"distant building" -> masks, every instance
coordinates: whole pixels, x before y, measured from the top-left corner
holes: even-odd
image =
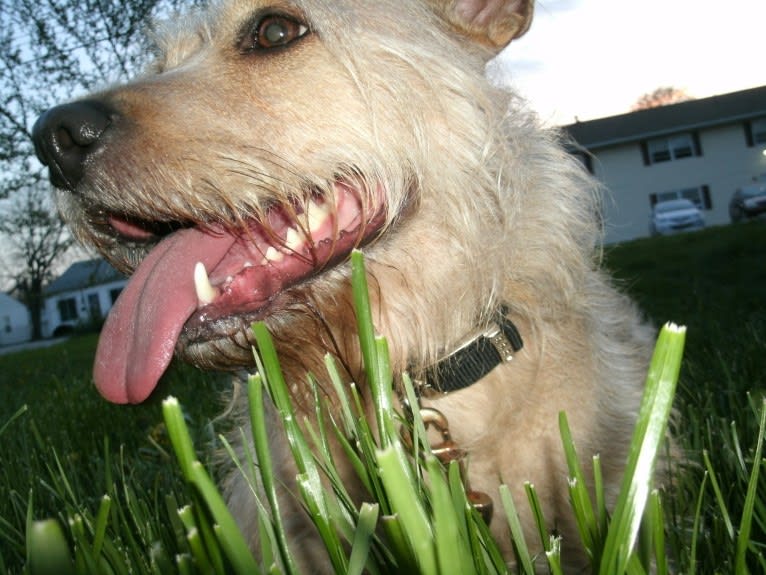
[[[651,207],[658,201],[682,197],[689,198],[703,209],[709,225],[729,223],[728,206],[732,194],[739,187],[766,175],[766,86],[747,90],[568,125],[563,128],[584,150],[575,151],[589,170],[607,187],[608,195],[604,208],[607,242],[623,241],[647,235]]]
[[[74,263],[58,278],[46,287],[42,330],[45,338],[64,334],[79,326],[101,323],[126,284],[128,279],[101,258]]]
[[[28,309],[24,304],[12,297],[4,293],[0,293],[0,346],[22,343],[30,340],[32,334],[31,317]]]

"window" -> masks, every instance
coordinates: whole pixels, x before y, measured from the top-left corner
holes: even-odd
[[[88,295],[88,302],[90,318],[93,321],[98,321],[102,319],[102,312],[98,293],[93,293]]]
[[[114,305],[123,289],[124,288],[115,288],[109,291],[110,295],[111,304]]]
[[[745,129],[746,143],[749,148],[760,144],[766,144],[766,117],[745,122]]]
[[[5,315],[7,316],[4,316],[4,325],[5,325],[4,329],[6,333],[11,333],[12,331],[12,327],[11,320],[10,316]]]
[[[712,209],[712,203],[709,186],[703,185],[701,186],[691,187],[654,193],[650,194],[650,203],[652,207],[659,202],[684,198],[690,200],[702,210],[708,210]]]
[[[649,165],[696,156],[701,156],[702,154],[699,136],[696,132],[689,132],[666,137],[653,139],[642,142],[642,152],[645,165]]]
[[[77,307],[75,298],[68,298],[57,301],[57,305],[61,321],[70,321],[78,319]]]

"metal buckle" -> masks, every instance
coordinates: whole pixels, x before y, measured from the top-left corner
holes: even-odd
[[[497,351],[500,357],[502,362],[506,363],[512,361],[515,351],[513,346],[499,325],[495,324],[492,328],[483,334]]]

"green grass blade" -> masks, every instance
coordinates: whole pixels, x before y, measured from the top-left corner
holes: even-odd
[[[735,529],[728,509],[726,503],[726,498],[721,489],[714,469],[707,450],[703,450],[703,458],[710,482],[711,487],[713,490],[715,498],[717,502],[721,517],[724,523],[728,537],[731,541],[735,541]]]
[[[273,465],[268,440],[269,435],[266,426],[263,383],[260,373],[250,377],[248,381],[248,391],[251,426],[252,435],[260,472],[261,479],[265,494],[271,510],[275,535],[279,543],[278,548],[285,568],[288,574],[294,574],[298,571],[290,552],[276,488]]]
[[[198,488],[216,523],[214,528],[219,536],[218,538],[230,561],[236,573],[243,575],[251,575],[260,573],[256,562],[245,540],[234,519],[210,476],[199,461],[194,461],[191,470],[193,483]]]
[[[615,575],[625,572],[631,557],[631,553],[640,529],[641,519],[650,491],[657,456],[665,439],[665,432],[679,374],[685,338],[685,328],[668,324],[661,330],[650,366],[649,373],[622,485],[605,545],[600,571],[601,575]]]
[[[451,493],[440,462],[434,456],[428,455],[425,461],[429,479],[429,500],[432,516],[432,526],[435,538],[436,554],[441,574],[451,571],[469,574],[473,569],[473,561],[471,561],[471,552],[467,540],[461,537],[460,524],[456,514]],[[460,515],[465,514],[460,509]]]
[[[665,517],[661,493],[655,489],[651,495],[650,504],[649,525],[652,530],[652,534],[654,566],[654,571],[655,575],[668,575],[669,571],[666,551],[664,525],[665,527]],[[645,566],[647,572],[651,571],[649,562]]]
[[[191,468],[194,461],[196,461],[196,457],[192,441],[187,429],[181,409],[177,399],[171,396],[165,399],[162,404],[163,414],[170,439],[180,467],[185,478],[189,480],[192,475]]]
[[[552,575],[564,575],[561,560],[561,537],[551,537],[548,549],[545,553],[549,565],[550,571]]]
[[[376,338],[369,296],[369,292],[363,254],[358,250],[354,250],[351,255],[352,288],[355,312],[357,317],[357,327],[366,376],[373,400],[377,426],[379,430],[391,431],[391,399],[392,377],[387,349],[387,344],[383,338]],[[380,432],[379,437],[380,447],[384,449],[388,447],[389,433]]]
[[[55,520],[34,521],[27,532],[28,560],[29,575],[73,575],[75,571],[67,540],[59,522]]]
[[[359,517],[355,532],[347,571],[348,575],[362,575],[368,560],[372,540],[374,536],[379,514],[379,506],[375,504],[363,503],[359,513]]]
[[[521,574],[534,575],[535,572],[531,557],[528,550],[520,520],[510,491],[507,486],[504,484],[500,486],[500,495],[503,506],[511,533],[511,537],[518,563],[521,568]]]
[[[357,317],[357,325],[360,346],[368,379],[372,379],[377,371],[377,349],[375,342],[374,324],[372,318],[368,286],[362,251],[354,250],[351,255],[352,286],[355,310]]]
[[[547,524],[542,511],[542,507],[535,489],[532,483],[526,482],[524,486],[533,515],[543,549],[547,552],[550,551],[550,545],[551,537],[548,531]]]
[[[260,573],[256,562],[239,528],[212,480],[200,462],[195,457],[191,438],[178,402],[175,398],[168,398],[163,403],[162,408],[171,441],[184,471],[187,480],[195,486],[217,524],[213,529],[222,535],[218,539],[237,574],[248,575]]]
[[[588,554],[595,562],[594,566],[597,570],[597,559],[600,558],[601,551],[600,547],[601,537],[599,526],[590,496],[588,492],[586,479],[578,457],[566,414],[562,411],[559,415],[559,428],[570,477],[570,499],[581,539]]]
[[[97,516],[94,529],[93,555],[97,557],[100,556],[104,540],[111,507],[112,499],[108,496],[104,496],[102,499]]]
[[[4,433],[14,421],[20,417],[29,410],[26,404],[20,407],[0,428],[0,438]]]
[[[404,533],[417,561],[421,575],[435,575],[439,573],[437,560],[433,545],[434,536],[429,518],[411,483],[409,474],[405,471],[403,462],[392,446],[378,453],[378,461],[380,469],[380,475],[393,507],[395,513],[401,522]]]
[[[763,401],[757,443],[753,459],[753,467],[748,484],[748,488],[737,538],[735,568],[735,572],[739,574],[743,574],[748,572],[746,561],[746,557],[747,551],[751,543],[750,538],[752,526],[753,515],[756,499],[756,491],[758,486],[760,469],[763,464],[762,459],[764,436],[766,429],[766,401]]]
[[[702,519],[702,509],[704,501],[706,483],[710,475],[706,472],[701,483],[698,494],[695,510],[692,532],[692,539],[690,545],[688,575],[696,575],[697,557],[697,549],[700,531],[700,526]]]

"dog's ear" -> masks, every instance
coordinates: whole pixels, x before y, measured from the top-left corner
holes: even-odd
[[[428,0],[435,11],[460,33],[493,50],[498,52],[514,39],[519,37],[525,33],[531,24],[533,14],[534,0]]]

